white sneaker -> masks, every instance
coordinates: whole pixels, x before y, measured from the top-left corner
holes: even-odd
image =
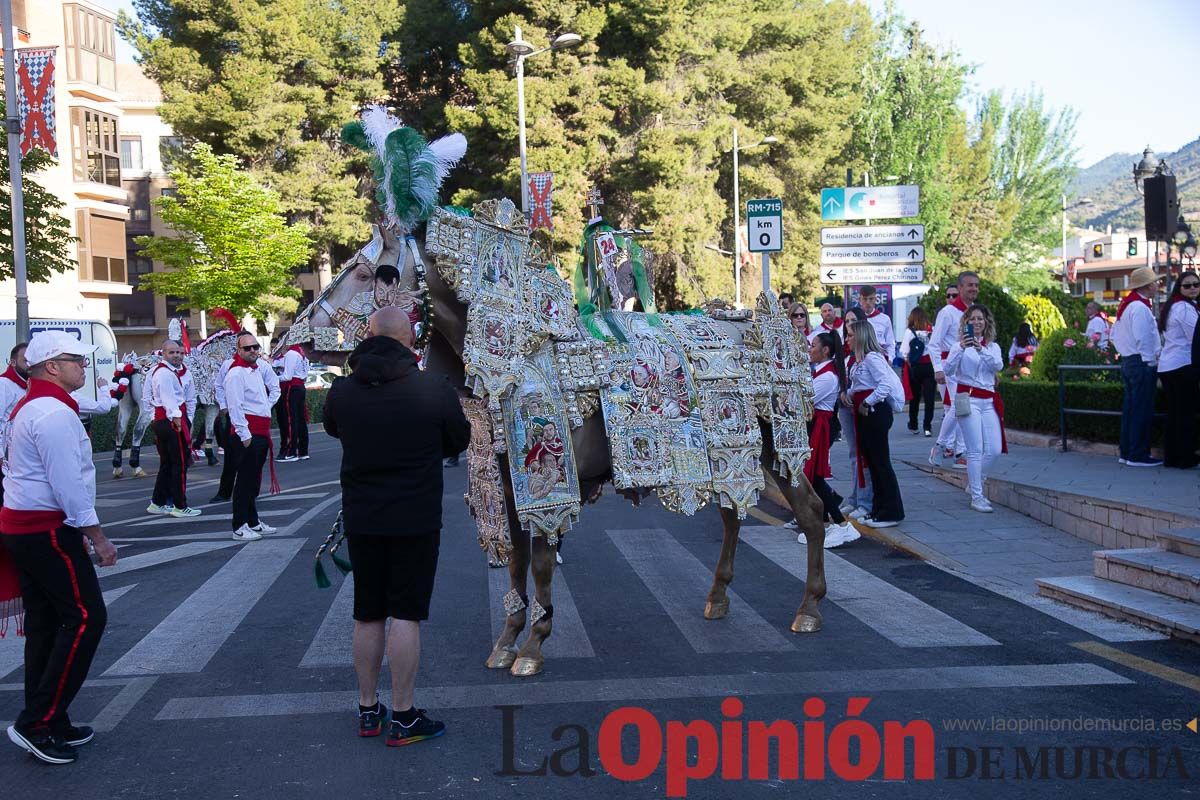
[[[173,505],[168,504],[160,506],[152,502],[147,507],[146,511],[150,514],[169,515],[175,510]]]
[[[981,499],[972,499],[970,506],[973,510],[982,513],[993,513],[994,510],[990,503],[985,499],[979,498]]]
[[[939,445],[935,444],[931,449],[928,461],[930,465],[939,468],[943,466],[943,448]]]
[[[232,539],[236,541],[253,541],[261,539],[262,535],[254,531],[248,525],[244,524],[232,533]]]
[[[281,455],[275,459],[277,463],[288,463],[293,462],[299,460],[298,457],[289,455],[285,456]]]
[[[560,565],[563,564],[563,560],[560,553],[556,551],[556,564]]]
[[[857,520],[862,520],[868,518],[871,510],[866,507],[859,507],[849,514],[850,517]]]
[[[186,518],[195,517],[201,515],[202,511],[199,509],[189,507],[181,509],[177,508],[172,508],[167,512],[170,516],[178,518]]]
[[[307,455],[303,455],[298,457],[298,460],[309,460],[311,456]]]
[[[848,521],[847,521],[840,526],[834,526],[835,528],[840,527],[842,531],[843,543],[850,543],[859,539],[861,535],[855,526]]]
[[[277,528],[271,526],[261,521],[255,526],[253,526],[249,529],[262,535],[269,535],[277,532]]]
[[[839,508],[839,510],[843,515],[847,515],[855,510],[855,506],[847,501],[848,502],[843,502]]]
[[[952,467],[957,470],[967,470],[967,464],[965,458],[962,454],[956,457]]]
[[[864,520],[864,524],[877,529],[895,527],[899,525],[899,521],[889,521],[879,520],[871,518],[871,519]]]

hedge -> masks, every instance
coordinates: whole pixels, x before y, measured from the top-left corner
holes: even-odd
[[[1025,295],[1017,298],[1025,312],[1025,321],[1030,324],[1033,335],[1040,341],[1044,340],[1052,333],[1067,327],[1060,311],[1049,299],[1036,295]]]
[[[1028,379],[1015,380],[1008,379],[1000,382],[1000,392],[1005,408],[1005,425],[1015,429],[1054,434],[1060,433],[1058,382]],[[1119,382],[1066,383],[1066,404],[1068,408],[1120,411],[1124,389]],[[1101,417],[1072,414],[1067,417],[1068,437],[1094,441],[1115,443],[1119,441],[1120,417]],[[1156,392],[1156,411],[1165,411],[1165,397],[1161,389]],[[1154,424],[1153,439],[1155,444],[1161,444],[1162,424]]]
[[[1088,303],[1087,299],[1074,297],[1062,291],[1058,288],[1038,289],[1034,294],[1049,300],[1056,306],[1064,319],[1065,327],[1085,330],[1087,322],[1086,308]]]
[[[1054,332],[1040,343],[1032,364],[1032,377],[1039,380],[1057,382],[1059,364],[1096,366],[1103,365],[1115,365],[1117,360],[1111,347],[1100,349],[1094,346],[1090,346],[1086,336],[1075,330],[1063,328]],[[1119,372],[1112,370],[1099,370],[1094,372],[1068,371],[1065,379],[1069,382],[1120,382]]]
[[[114,447],[114,434],[116,425],[117,411],[115,410],[105,415],[91,416],[88,427],[94,453],[112,452]],[[306,395],[306,401],[310,422],[315,423],[321,420],[327,389],[308,389]],[[148,428],[143,440],[143,447],[153,446],[154,437]],[[125,448],[130,446],[133,424],[131,423],[126,433]],[[271,426],[275,427],[274,415]]]

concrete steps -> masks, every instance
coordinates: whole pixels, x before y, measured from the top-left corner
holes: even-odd
[[[1155,548],[1123,550],[1104,550],[1094,552],[1095,576],[1119,583],[1136,587],[1194,603],[1200,603],[1200,558],[1194,558],[1183,554]]]
[[[1094,556],[1094,574],[1037,580],[1039,594],[1072,605],[1200,643],[1200,529],[1193,528],[1155,532],[1156,547],[1095,551]]]

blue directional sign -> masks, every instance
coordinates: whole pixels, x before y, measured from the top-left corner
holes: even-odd
[[[840,220],[845,219],[844,213],[845,205],[845,189],[841,188],[823,188],[821,194],[821,208],[823,220]]]
[[[821,193],[822,220],[894,219],[914,217],[919,214],[919,187],[914,185],[895,186],[824,188]]]

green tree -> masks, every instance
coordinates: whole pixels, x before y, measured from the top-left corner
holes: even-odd
[[[1019,297],[1018,300],[1025,312],[1024,321],[1030,324],[1034,336],[1040,340],[1044,340],[1053,332],[1065,328],[1066,324],[1061,313],[1055,305],[1048,299],[1039,295],[1030,294]]]
[[[311,225],[318,269],[330,270],[336,245],[355,245],[367,236],[368,197],[359,190],[359,174],[366,161],[338,143],[339,129],[362,105],[385,97],[381,73],[385,35],[398,24],[404,11],[398,2],[357,0],[134,0],[136,20],[123,12],[118,23],[123,37],[133,45],[144,68],[163,89],[162,117],[186,140],[205,142],[217,152],[234,154],[266,184],[278,191],[288,216]]]
[[[163,262],[169,270],[143,275],[139,288],[185,299],[184,307],[202,310],[224,306],[238,316],[250,312],[262,317],[277,302],[274,298],[299,296],[292,283],[294,269],[307,262],[311,249],[306,224],[287,224],[278,194],[260,185],[249,173],[239,168],[233,155],[216,156],[205,143],[193,146],[188,164],[176,167],[171,174],[177,190],[175,196],[165,196],[152,201],[172,235],[160,237],[142,236],[135,240],[146,256]]]
[[[56,273],[61,273],[76,268],[76,263],[71,257],[72,246],[78,239],[70,235],[70,221],[59,211],[65,205],[57,196],[49,192],[33,178],[37,173],[54,165],[56,161],[42,149],[35,149],[22,159],[21,165],[25,230],[27,279],[31,282],[46,282]],[[11,187],[9,181],[9,164],[7,152],[7,137],[0,137],[0,171],[2,175],[0,186],[0,280],[13,279],[12,222]],[[0,93],[0,105],[4,97]]]
[[[816,287],[818,190],[836,177],[832,165],[848,142],[851,116],[858,106],[858,67],[873,41],[874,29],[863,5],[842,1],[785,5],[757,0],[617,0],[603,4],[497,0],[470,3],[466,42],[459,48],[463,92],[444,106],[447,126],[468,136],[470,169],[452,177],[460,185],[453,202],[463,205],[497,195],[520,196],[515,85],[503,46],[519,24],[526,39],[540,48],[566,29],[580,34],[586,42],[580,48],[536,57],[526,62],[529,169],[555,172],[555,229],[547,242],[564,266],[571,267],[584,224],[585,193],[593,185],[601,188],[606,198],[605,215],[616,227],[638,225],[655,231],[643,244],[662,255],[656,269],[656,291],[660,308],[694,305],[707,296],[733,297],[732,262],[703,248],[705,244],[732,245],[731,129],[737,123],[743,145],[773,134],[781,143],[743,153],[741,197],[778,196],[785,198],[785,250],[771,260],[775,287],[793,289]],[[745,271],[743,299],[754,300],[759,276]]]

